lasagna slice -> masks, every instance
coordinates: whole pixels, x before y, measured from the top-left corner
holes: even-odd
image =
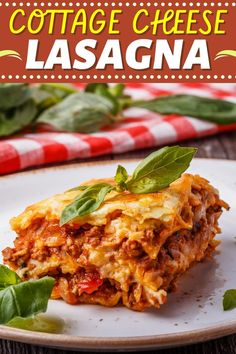
[[[158,308],[167,301],[167,293],[175,287],[176,280],[195,263],[212,254],[219,242],[214,238],[220,231],[218,220],[224,208],[228,209],[228,205],[219,198],[218,192],[204,179],[199,176],[185,174],[167,188],[157,193],[136,195],[128,192],[112,192],[108,195],[100,208],[89,215],[78,218],[64,226],[60,226],[60,219],[63,209],[73,201],[80,191],[69,191],[29,207],[19,216],[11,220],[12,229],[18,234],[13,248],[6,248],[3,252],[4,262],[17,272],[23,280],[36,279],[47,275],[54,277],[56,281],[52,295],[54,299],[62,299],[71,304],[83,303],[110,306],[121,304],[133,310],[141,311],[150,307]],[[114,183],[109,179],[97,182]],[[91,180],[88,185],[95,183]]]

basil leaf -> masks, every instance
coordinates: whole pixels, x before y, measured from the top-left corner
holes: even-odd
[[[58,333],[56,334],[62,333],[65,325],[64,321],[58,317],[54,317],[40,314],[32,317],[23,318],[21,317],[16,317],[7,323],[7,326],[21,329],[25,330],[41,332],[48,333]]]
[[[85,90],[86,92],[90,92],[100,96],[104,97],[110,101],[113,107],[111,111],[111,112],[113,115],[117,115],[120,111],[120,106],[117,97],[110,92],[109,85],[107,84],[97,83],[99,84],[94,83],[96,84],[88,84]]]
[[[93,84],[88,84],[85,90],[86,92],[90,92],[101,96],[106,98],[111,101],[111,102],[113,106],[112,114],[116,116],[120,114],[125,109],[129,107],[130,107],[132,101],[131,96],[127,95],[124,93],[125,87],[125,85],[121,84],[110,86],[108,84],[102,83],[97,83]]]
[[[106,88],[102,85],[101,85],[97,87],[96,94],[102,96],[100,97],[105,97],[106,99],[110,101],[113,107],[111,111],[111,113],[115,116],[120,113],[120,112],[122,109],[119,104],[119,102],[118,98],[114,96],[110,93],[109,89]]]
[[[123,84],[117,84],[115,85],[110,87],[109,90],[112,95],[119,98],[126,97],[127,97],[129,96],[125,96],[124,92],[125,88],[125,85]]]
[[[133,102],[133,106],[137,106],[163,115],[174,114],[189,116],[208,121],[219,124],[231,124],[236,122],[236,104],[228,101],[218,99],[214,99],[202,97],[191,95],[173,95],[169,96],[165,96],[159,97],[151,101]]]
[[[227,290],[224,295],[223,300],[223,305],[224,311],[231,310],[235,308],[236,308],[236,289],[230,289],[232,290]]]
[[[54,284],[54,279],[50,277],[46,277],[39,280],[32,280],[7,287],[6,289],[0,291],[0,323],[5,324],[12,320],[13,318],[18,317],[28,317],[42,312],[46,312],[48,303]]]
[[[106,88],[104,89],[109,89],[109,85],[105,83],[91,83],[87,85],[86,84],[85,91],[86,92],[90,93],[94,93],[96,94],[100,88],[101,87]]]
[[[115,179],[116,183],[119,184],[127,181],[128,177],[129,177],[127,172],[125,168],[123,166],[119,165],[118,165],[116,174]]]
[[[135,170],[131,179],[127,184],[127,189],[132,193],[140,194],[145,193],[151,193],[156,192],[169,186],[173,182],[181,176],[184,171],[188,168],[191,161],[197,149],[177,146],[171,147],[165,147],[153,153],[141,162]]]
[[[111,185],[104,183],[96,184],[88,188],[77,197],[74,202],[69,205],[63,210],[60,222],[61,227],[70,221],[75,219],[79,217],[87,215],[93,212],[99,208],[103,202],[107,194],[111,192],[115,188]]]
[[[118,166],[115,178],[115,180],[118,186],[118,191],[123,191],[127,189],[126,187],[126,183],[125,183],[128,179],[128,174],[126,170],[123,166],[119,165]]]
[[[125,85],[123,84],[118,84],[111,86],[105,83],[90,83],[92,84],[88,84],[85,88],[85,92],[88,92],[98,94],[103,91],[103,92],[106,90],[114,97],[120,98],[125,96],[124,95]]]
[[[37,113],[37,109],[35,104],[33,100],[31,99],[21,106],[7,112],[0,112],[0,136],[7,136],[12,134],[26,127],[32,123],[36,117]]]
[[[38,111],[39,115],[40,114],[45,110],[60,102],[61,100],[57,97],[49,92],[42,90],[41,87],[36,86],[31,89],[31,96],[33,99],[37,107]]]
[[[88,186],[79,186],[74,188],[73,188],[69,190],[68,191],[68,192],[75,191],[84,191],[90,187]]]
[[[0,265],[0,290],[4,289],[9,286],[21,283],[21,279],[20,278],[15,272],[11,270],[7,267],[3,265]]]
[[[0,86],[0,110],[2,111],[6,111],[20,106],[24,104],[30,97],[30,89],[28,84],[24,84],[20,83],[21,84],[9,83],[1,83]]]
[[[39,88],[43,91],[50,93],[54,96],[61,100],[70,95],[74,93],[77,93],[78,91],[76,88],[69,84],[51,83],[44,83],[39,86]]]
[[[69,96],[59,103],[45,111],[40,116],[37,121],[40,123],[47,123],[60,130],[84,133],[91,133],[100,130],[102,127],[115,122],[115,117],[112,115],[113,105],[107,98],[91,93],[84,93],[80,92]]]
[[[57,104],[71,94],[77,92],[73,87],[69,85],[55,84],[43,84],[31,87],[31,96],[34,100],[37,106],[39,114],[43,112],[45,110]]]

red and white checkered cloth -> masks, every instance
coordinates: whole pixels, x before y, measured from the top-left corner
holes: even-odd
[[[60,132],[40,132],[16,136],[9,139],[0,140],[0,174],[5,174],[10,173],[24,169],[30,166],[35,166],[80,158],[85,158],[97,156],[110,153],[120,153],[137,149],[162,145],[182,141],[187,139],[211,135],[224,131],[236,129],[236,124],[224,126],[220,126],[210,123],[187,117],[181,117],[173,115],[163,116],[141,109],[130,109],[125,112],[125,119],[120,123],[108,129],[89,135],[83,134]],[[177,94],[184,93],[223,99],[236,102],[236,84],[200,84],[194,83],[172,84],[158,84],[127,84],[127,93],[132,95],[136,99],[150,99],[162,95]]]

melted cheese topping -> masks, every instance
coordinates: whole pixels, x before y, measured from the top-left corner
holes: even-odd
[[[164,222],[170,222],[174,215],[178,215],[182,207],[186,202],[191,190],[192,185],[194,181],[206,185],[207,181],[200,177],[186,174],[173,183],[167,188],[157,193],[143,194],[137,195],[126,192],[121,193],[113,192],[107,195],[103,204],[99,209],[88,215],[81,217],[74,221],[78,226],[87,223],[99,226],[107,224],[107,216],[117,210],[123,211],[122,213],[141,223],[149,219],[158,219]],[[27,229],[35,219],[43,218],[47,220],[59,220],[61,216],[63,209],[72,202],[82,192],[78,191],[68,191],[64,193],[57,195],[28,207],[23,213],[11,220],[11,226],[17,233],[22,229]],[[115,183],[110,179],[105,179],[101,180],[91,180],[84,185],[91,185],[95,183]]]

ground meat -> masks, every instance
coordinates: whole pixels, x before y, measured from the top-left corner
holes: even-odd
[[[129,258],[140,258],[145,256],[146,254],[142,246],[138,241],[132,240],[124,240],[124,241],[121,246],[123,251],[124,257]]]

